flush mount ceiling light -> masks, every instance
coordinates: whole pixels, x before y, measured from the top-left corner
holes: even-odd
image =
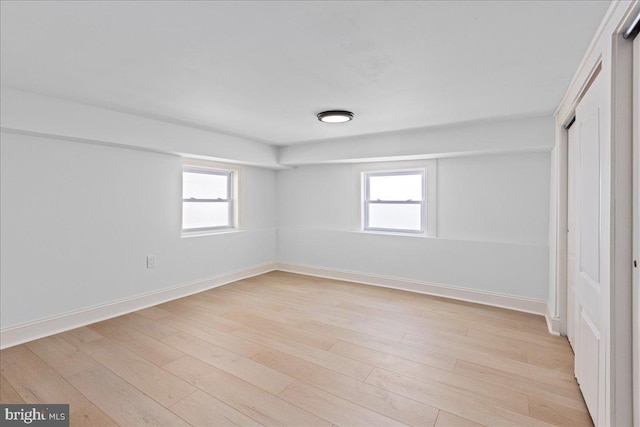
[[[341,110],[331,110],[329,111],[325,111],[317,114],[318,120],[325,123],[342,123],[347,122],[353,119],[354,115],[352,112]]]

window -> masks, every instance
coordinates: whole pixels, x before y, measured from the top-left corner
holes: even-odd
[[[194,232],[234,228],[234,171],[220,170],[191,166],[183,166],[183,199],[182,232]]]
[[[425,213],[425,169],[421,169],[390,172],[364,172],[364,230],[411,233],[424,233],[426,228]]]

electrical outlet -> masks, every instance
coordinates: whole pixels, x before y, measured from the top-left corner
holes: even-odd
[[[151,255],[150,255],[148,256],[147,257],[147,268],[150,269],[154,268],[156,267],[156,263],[155,256]]]

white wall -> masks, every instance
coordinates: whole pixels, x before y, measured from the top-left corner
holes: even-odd
[[[0,323],[3,328],[176,286],[276,260],[276,180],[275,171],[247,166],[244,172],[244,219],[242,231],[201,237],[181,238],[181,159],[177,156],[56,139],[35,137],[2,132],[0,141],[1,153],[1,252]],[[146,269],[146,256],[150,254],[156,255],[156,269]]]
[[[301,166],[292,170],[278,171],[279,214],[278,257],[279,262],[335,269],[466,288],[515,296],[546,300],[548,292],[548,233],[550,173],[549,152],[536,153],[489,155],[439,159],[437,168],[438,238],[432,238],[364,233],[359,231],[359,164]],[[398,166],[392,162],[387,165],[392,169]]]
[[[438,236],[451,239],[503,242],[508,243],[542,246],[548,245],[549,164],[549,152],[537,153],[454,158],[438,160]]]

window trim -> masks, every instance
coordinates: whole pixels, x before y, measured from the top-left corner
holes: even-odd
[[[182,214],[181,218],[183,227],[184,203],[211,203],[224,202],[229,203],[228,220],[229,225],[206,227],[182,228],[181,229],[183,235],[190,235],[210,232],[225,231],[237,229],[236,223],[235,182],[237,178],[237,171],[233,170],[214,167],[199,166],[183,164],[182,175],[184,180],[184,173],[196,173],[223,176],[227,176],[227,198],[223,199],[219,198],[215,199],[199,199],[193,198],[185,199],[183,193],[182,204]]]
[[[427,231],[427,223],[426,219],[427,213],[427,184],[426,180],[427,172],[426,167],[398,170],[390,170],[366,171],[362,172],[363,176],[363,222],[362,227],[363,231],[406,234],[412,234],[425,235]],[[402,176],[404,175],[420,175],[422,180],[422,200],[418,201],[414,201],[370,200],[370,177],[375,176]],[[420,230],[392,228],[369,227],[369,212],[371,204],[383,204],[387,205],[392,204],[416,204],[420,205]]]

